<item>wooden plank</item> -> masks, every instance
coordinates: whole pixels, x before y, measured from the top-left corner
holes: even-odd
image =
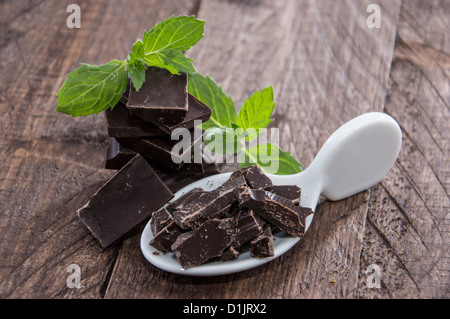
[[[398,160],[388,179],[375,189],[369,205],[368,224],[364,236],[364,247],[361,258],[361,270],[357,295],[361,298],[448,298],[450,279],[449,247],[450,241],[450,202],[449,197],[450,173],[449,169],[450,115],[450,80],[450,44],[448,35],[450,8],[450,1],[427,1],[405,0],[402,7],[394,59],[385,111],[397,119],[403,131],[403,146]],[[367,281],[370,272],[366,274],[365,270],[371,264],[377,264],[381,270],[381,289],[368,288]]]
[[[103,115],[77,118],[73,118],[56,112],[56,93],[63,82],[66,74],[78,66],[80,62],[100,64],[115,58],[124,59],[136,39],[142,37],[144,30],[172,14],[190,14],[197,9],[197,1],[128,1],[125,6],[122,1],[77,1],[81,8],[81,29],[68,29],[66,25],[67,13],[66,8],[72,1],[47,1],[22,2],[6,1],[0,2],[0,15],[2,23],[0,34],[0,125],[0,209],[2,213],[0,224],[0,298],[102,298],[120,245],[103,251],[74,213],[114,173],[102,169],[105,157],[107,136]],[[71,264],[79,264],[81,272],[81,289],[69,289],[65,282],[69,274],[66,268]]]
[[[369,29],[366,24],[368,1],[201,1],[199,17],[206,20],[206,37],[187,54],[195,59],[198,72],[211,75],[231,95],[238,105],[255,90],[274,85],[277,103],[274,126],[280,129],[281,147],[290,152],[307,166],[330,134],[343,123],[364,112],[383,110],[401,1],[380,1],[382,8],[382,29]],[[312,227],[302,242],[284,256],[259,268],[236,274],[211,278],[194,278],[170,274],[157,269],[146,262],[139,251],[139,235],[125,241],[105,295],[109,298],[303,298],[311,297],[350,298],[355,296],[358,281],[359,261],[370,194],[368,190],[345,201],[334,203],[326,202],[318,208]]]

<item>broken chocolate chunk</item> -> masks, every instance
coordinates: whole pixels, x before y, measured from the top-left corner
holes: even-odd
[[[233,260],[237,259],[238,256],[240,252],[239,248],[233,247],[235,246],[231,246],[225,250],[220,257],[219,260],[224,262]]]
[[[183,207],[186,204],[196,199],[204,192],[203,189],[199,188],[195,188],[184,194],[177,199],[168,204],[167,207],[170,211],[174,211],[179,209]]]
[[[152,232],[154,236],[169,223],[173,219],[171,215],[167,210],[167,209],[163,207],[163,208],[152,213],[150,223],[150,227]]]
[[[226,182],[221,186],[214,190],[202,193],[197,199],[188,203],[178,210],[173,213],[174,220],[182,229],[196,229],[204,222],[210,219],[218,218],[224,215],[229,209],[236,198],[237,191],[242,187],[246,185],[245,179],[242,176],[233,180],[230,180]]]
[[[206,122],[210,118],[212,111],[209,107],[204,104],[199,100],[189,94],[188,97],[188,104],[189,102],[188,110],[184,119],[181,123],[177,124],[168,124],[162,121],[155,121],[154,124],[159,127],[163,132],[164,130],[167,134],[171,134],[175,129],[180,128],[192,129],[195,125],[195,121]]]
[[[164,184],[147,163],[140,155],[136,155],[132,160],[119,171],[91,197],[87,204],[78,210],[77,213],[79,218],[99,241],[103,247],[107,247],[114,243],[126,235],[130,231],[142,222],[148,219],[153,212],[158,209],[172,198],[173,194]]]
[[[292,201],[294,205],[300,205],[301,190],[302,189],[295,185],[273,185],[275,186],[266,187],[265,190],[269,192],[273,193],[277,195],[288,199]]]
[[[241,204],[251,209],[273,225],[293,236],[301,236],[305,230],[305,220],[307,216],[313,213],[311,209],[295,206],[290,200],[272,193],[259,189],[247,189],[238,194],[238,199]]]
[[[261,167],[254,165],[256,166],[247,167],[233,173],[230,178],[232,180],[240,176],[244,177],[247,183],[250,188],[264,188],[272,186],[273,184],[271,180],[267,175],[263,173]]]
[[[190,135],[190,142],[186,143],[173,140],[170,135],[162,136],[148,137],[138,138],[140,137],[132,138],[117,138],[118,142],[129,149],[147,157],[167,167],[177,169],[184,165],[184,161],[188,156],[190,160],[191,152],[201,143],[204,132],[200,132],[199,134],[195,134],[193,129]],[[174,146],[179,143],[186,144],[185,147],[181,147],[177,150]]]
[[[119,170],[125,166],[130,160],[136,156],[136,152],[132,151],[121,145],[114,138],[110,137],[109,140],[109,144],[107,150],[107,154],[106,158],[105,167],[107,169]]]
[[[213,258],[221,256],[223,252],[231,243],[234,231],[234,222],[232,218],[227,218],[225,219],[214,219],[204,222],[198,229],[187,232],[180,235],[171,247],[180,265],[185,269],[200,265]]]
[[[177,239],[182,233],[182,231],[172,220],[162,229],[157,233],[149,244],[155,248],[162,252],[166,252],[171,250],[171,246]]]
[[[168,135],[157,126],[151,123],[147,123],[136,117],[133,117],[126,108],[125,105],[120,102],[111,110],[106,110],[106,118],[108,133],[109,136],[114,137],[136,137],[155,136]]]
[[[251,210],[245,207],[241,207],[235,218],[235,234],[234,238],[233,243],[236,247],[240,247],[240,246],[254,238],[263,232],[263,228],[265,224],[265,221]]]
[[[177,124],[183,121],[188,110],[187,76],[184,72],[179,75],[173,75],[167,70],[155,67],[148,67],[145,73],[145,81],[139,92],[131,85],[128,100],[126,105],[131,114],[147,122],[163,122],[169,124]]]
[[[263,233],[258,236],[251,241],[250,246],[250,252],[252,257],[259,258],[266,258],[274,256],[274,242],[271,230],[271,228],[268,224],[264,229]]]

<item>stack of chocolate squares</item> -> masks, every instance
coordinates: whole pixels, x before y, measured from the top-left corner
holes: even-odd
[[[269,177],[263,173],[257,165],[234,172],[229,180],[215,190],[207,191],[200,189],[194,189],[162,208],[153,213],[150,225],[154,237],[149,244],[161,252],[173,252],[181,266],[186,269],[203,264],[208,261],[229,261],[237,258],[245,245],[249,248],[251,256],[258,258],[274,257],[274,241],[273,234],[279,231],[283,231],[293,236],[302,236],[305,231],[306,218],[314,212],[310,208],[300,207],[301,189],[294,185],[273,185]]]
[[[129,84],[120,102],[111,110],[106,111],[108,133],[110,137],[107,153],[106,168],[111,169],[120,169],[137,154],[141,155],[149,164],[170,189],[174,192],[200,178],[219,173],[214,163],[201,157],[202,163],[195,163],[193,156],[195,151],[201,147],[204,132],[200,129],[194,127],[195,123],[207,121],[211,115],[211,109],[187,92],[188,79],[186,74],[173,75],[167,70],[154,67],[146,69],[146,79],[141,89],[137,91]],[[177,127],[187,129],[191,139],[188,147],[180,147],[174,152],[174,146],[181,141],[177,139],[172,140],[172,134]]]
[[[128,87],[120,102],[111,110],[106,111],[108,133],[111,138],[107,152],[106,168],[119,171],[91,197],[88,203],[77,211],[79,218],[99,241],[103,247],[108,247],[123,238],[139,225],[150,218],[152,212],[159,209],[173,197],[173,193],[192,182],[211,175],[220,173],[213,162],[202,161],[198,163],[186,161],[186,154],[193,154],[194,148],[201,146],[203,131],[195,127],[195,120],[206,121],[211,117],[211,109],[196,99],[187,92],[187,74],[173,75],[163,69],[151,67],[146,70],[146,79],[141,89],[137,92],[132,86]],[[173,146],[180,141],[171,139],[171,133],[177,128],[186,128],[192,135],[188,147],[180,148],[180,152],[173,152]]]

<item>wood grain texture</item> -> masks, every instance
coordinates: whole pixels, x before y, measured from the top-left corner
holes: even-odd
[[[401,153],[388,179],[384,180],[374,191],[369,204],[368,221],[364,236],[364,247],[361,257],[361,269],[367,269],[368,265],[375,264],[380,265],[382,284],[380,289],[367,289],[367,275],[362,270],[358,290],[358,298],[448,298],[450,279],[449,247],[450,224],[449,220],[450,204],[448,192],[450,181],[449,163],[450,119],[450,81],[450,46],[448,34],[448,17],[450,13],[450,1],[429,1],[425,2],[409,0],[403,2],[386,106],[385,111],[397,119],[403,131],[403,144]]]
[[[67,29],[66,24],[68,1],[0,1],[0,225],[0,298],[410,298],[449,298],[449,236],[450,232],[448,187],[450,183],[449,163],[450,43],[448,35],[450,10],[450,0],[377,0],[381,8],[381,29],[369,29],[366,24],[368,0],[319,0],[247,1],[225,0],[77,1],[82,11],[82,29]],[[279,128],[280,146],[308,166],[329,135],[342,124],[360,114],[370,111],[384,111],[397,119],[404,133],[402,151],[393,169],[379,185],[341,202],[323,201],[318,208],[311,228],[300,243],[280,258],[259,268],[227,276],[199,278],[176,275],[159,270],[145,260],[139,249],[140,229],[113,247],[103,250],[74,214],[114,172],[103,170],[107,137],[103,115],[73,118],[56,112],[56,92],[64,81],[64,76],[81,62],[100,64],[115,58],[124,59],[135,40],[142,37],[144,30],[172,14],[195,14],[206,21],[205,38],[186,54],[195,60],[198,71],[210,75],[231,95],[238,106],[257,89],[273,85],[277,103],[273,127]],[[78,264],[81,269],[81,289],[69,289],[66,284],[69,264]],[[367,269],[372,263],[381,267],[381,288],[369,288]]]
[[[278,127],[281,147],[290,152],[307,166],[331,133],[343,123],[366,111],[382,111],[386,93],[401,1],[382,1],[384,16],[382,30],[370,30],[366,25],[368,1],[201,1],[199,17],[206,20],[205,38],[187,54],[195,59],[198,72],[211,75],[233,98],[238,107],[255,90],[273,84],[277,102],[274,127]],[[333,203],[326,202],[319,207],[312,227],[301,243],[279,259],[261,267],[241,273],[213,278],[192,278],[165,273],[146,263],[140,255],[137,237],[124,243],[128,249],[122,249],[105,295],[108,298],[289,298],[351,298],[355,296],[358,281],[359,261],[370,194],[370,190],[344,201]]]
[[[76,216],[76,211],[114,173],[102,169],[105,160],[107,136],[103,113],[97,116],[73,118],[56,112],[56,92],[62,84],[66,74],[78,66],[80,62],[99,64],[105,63],[114,58],[124,59],[136,39],[142,37],[144,30],[172,14],[190,14],[198,6],[195,1],[130,1],[125,5],[119,1],[78,1],[81,8],[81,29],[68,29],[66,25],[67,14],[66,7],[73,1],[2,1],[0,5],[0,19],[2,27],[0,33],[0,135],[0,208],[1,212],[0,233],[0,298],[101,298],[106,288],[105,284],[115,263],[120,244],[103,251]],[[77,264],[81,267],[82,285],[81,289],[69,289],[66,284],[69,264]]]

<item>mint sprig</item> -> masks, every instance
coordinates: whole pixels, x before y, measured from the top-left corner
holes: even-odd
[[[274,120],[271,118],[275,105],[272,85],[256,92],[245,100],[237,114],[233,101],[214,80],[197,73],[189,74],[188,87],[189,93],[213,109],[212,116],[207,122],[203,123],[201,128],[207,131],[204,144],[215,153],[222,154],[238,153],[240,157],[240,168],[256,165],[260,166],[266,173],[288,175],[301,172],[301,164],[287,152],[281,150],[278,146],[267,143],[259,144],[250,148],[246,147],[246,142],[256,140],[260,134],[265,131],[268,125]]]
[[[259,129],[266,127],[274,120],[270,118],[274,109],[276,103],[273,102],[273,90],[271,86],[260,91],[256,91],[249,99],[246,98],[240,110],[239,114],[237,118],[237,123],[242,129],[246,130],[250,128]]]
[[[181,72],[190,73],[195,72],[194,61],[186,57],[183,52],[197,43],[203,36],[205,22],[197,19],[192,16],[182,16],[176,17],[173,16],[157,24],[143,35],[143,39],[135,42],[126,60],[114,60],[102,65],[95,65],[83,64],[78,68],[67,75],[66,79],[61,88],[57,93],[58,98],[57,111],[74,116],[85,116],[98,113],[116,105],[126,88],[127,82],[129,77],[135,89],[139,91],[145,80],[145,71],[147,67],[157,67],[166,69],[173,74]]]
[[[127,65],[124,61],[113,60],[105,64],[98,66],[96,65],[82,64],[79,68],[68,74],[65,82],[57,93],[58,99],[58,104],[57,111],[74,116],[84,116],[92,114],[97,114],[112,105],[116,105],[120,99],[126,88],[127,78],[127,73],[126,69]]]

